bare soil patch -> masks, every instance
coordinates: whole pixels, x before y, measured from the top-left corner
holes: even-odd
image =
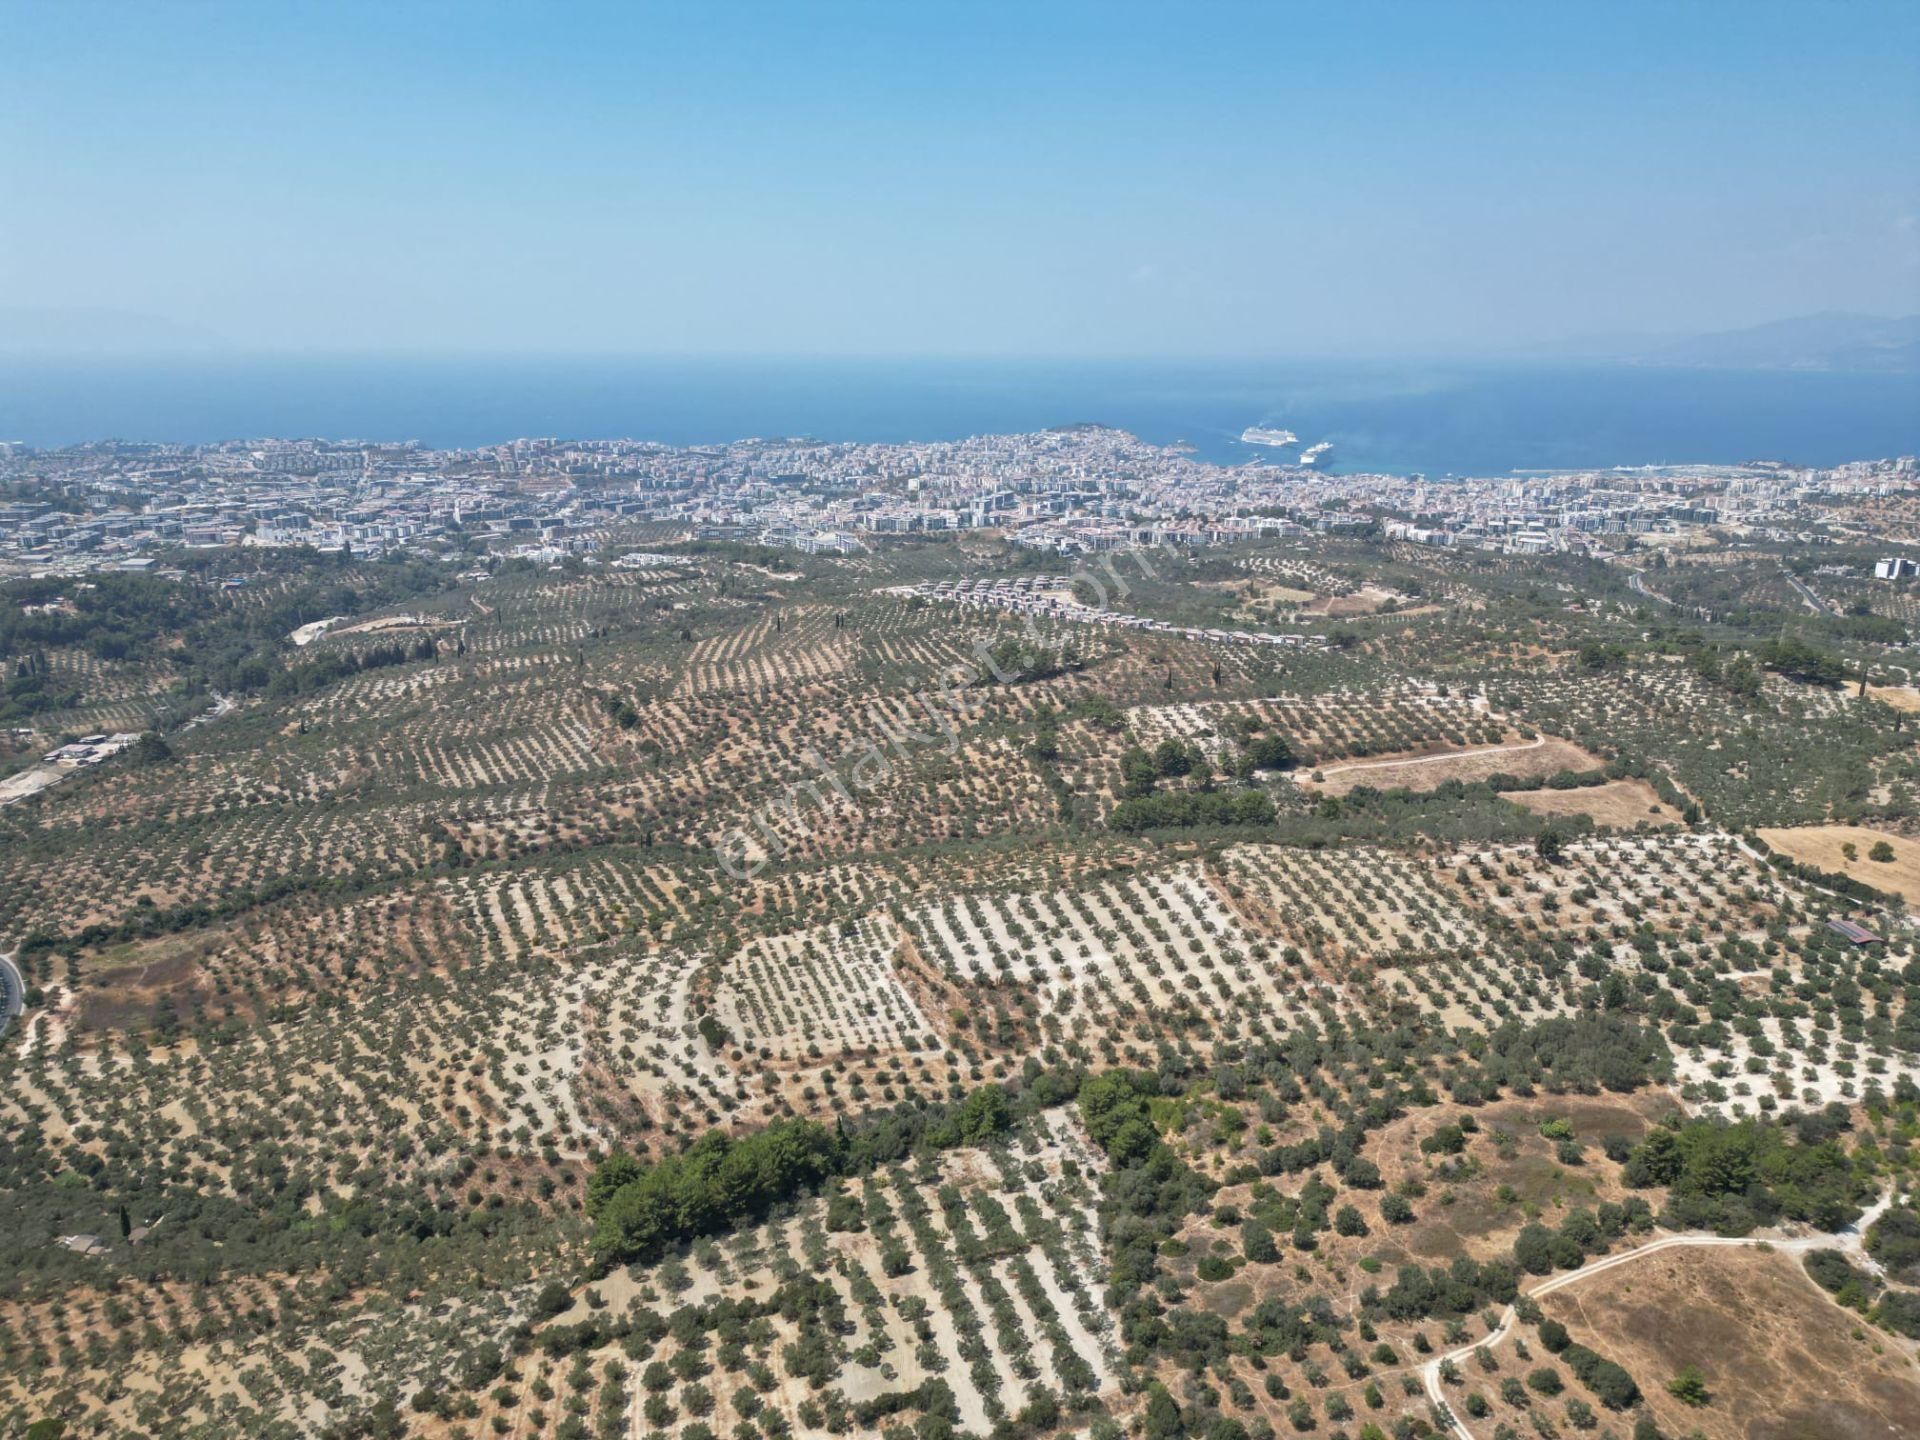
[[[70,773],[55,766],[42,764],[21,771],[0,781],[0,805],[10,804],[27,798],[60,782]]]
[[[1600,827],[1630,829],[1640,824],[1666,828],[1680,823],[1677,812],[1662,801],[1649,783],[1638,779],[1623,779],[1600,785],[1567,790],[1545,789],[1533,791],[1502,792],[1502,797],[1539,815],[1559,817],[1585,815]]]
[[[1345,595],[1320,597],[1307,607],[1310,613],[1325,615],[1330,618],[1348,618],[1375,614],[1390,602],[1399,598],[1389,592],[1370,586],[1364,586],[1359,591]]]
[[[1317,793],[1341,795],[1363,784],[1381,790],[1402,788],[1427,792],[1454,778],[1470,784],[1503,774],[1521,778],[1546,777],[1565,771],[1584,772],[1602,767],[1602,761],[1574,744],[1550,736],[1534,740],[1488,748],[1442,751],[1418,757],[1373,759],[1330,765],[1304,775],[1296,773],[1298,784]]]
[[[139,1028],[149,1024],[162,997],[170,999],[178,1015],[186,1016],[195,1000],[210,992],[201,964],[215,944],[207,934],[192,936],[170,936],[121,944],[94,957],[78,997],[79,1029],[87,1031]]]
[[[1772,849],[1796,861],[1847,876],[1881,890],[1897,893],[1910,902],[1920,903],[1920,842],[1866,827],[1846,825],[1831,825],[1760,830],[1756,832]],[[1872,847],[1883,840],[1892,847],[1894,858],[1890,863],[1868,859]],[[1845,847],[1852,845],[1855,858],[1849,859]]]

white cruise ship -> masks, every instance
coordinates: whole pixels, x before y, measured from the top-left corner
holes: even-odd
[[[1283,447],[1297,443],[1297,436],[1290,430],[1252,426],[1244,429],[1239,439],[1245,443],[1273,447]]]

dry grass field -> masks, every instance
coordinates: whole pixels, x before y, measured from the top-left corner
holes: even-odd
[[[1309,613],[1321,614],[1333,618],[1349,618],[1374,614],[1397,597],[1388,592],[1372,586],[1366,586],[1351,594],[1319,597],[1308,607]]]
[[[1614,1359],[1639,1379],[1649,1407],[1664,1434],[1700,1435],[1709,1440],[1888,1440],[1920,1434],[1920,1368],[1897,1341],[1891,1342],[1836,1305],[1805,1276],[1798,1255],[1754,1248],[1684,1247],[1661,1252],[1555,1291],[1540,1302],[1547,1315],[1565,1325],[1576,1340]],[[1710,1393],[1708,1404],[1692,1408],[1667,1393],[1664,1382],[1688,1364],[1699,1368]],[[1512,1342],[1499,1349],[1504,1364]]]
[[[1881,890],[1894,892],[1911,901],[1920,902],[1920,842],[1874,829],[1850,825],[1827,825],[1760,830],[1756,832],[1770,847],[1796,861],[1835,873],[1844,874]],[[1890,863],[1868,859],[1873,846],[1883,841],[1891,847],[1895,856]],[[1853,847],[1854,857],[1847,855],[1847,846]]]
[[[1626,778],[1601,785],[1566,790],[1546,789],[1530,791],[1502,792],[1502,797],[1536,814],[1557,817],[1585,815],[1602,828],[1630,829],[1643,823],[1657,828],[1678,825],[1680,819],[1672,807],[1665,804],[1646,781]]]
[[[1897,710],[1909,713],[1920,713],[1920,689],[1912,686],[1880,686],[1868,685],[1869,696]]]
[[[1318,793],[1342,795],[1363,784],[1381,790],[1405,788],[1417,791],[1434,790],[1450,779],[1472,784],[1502,774],[1524,778],[1543,777],[1567,771],[1582,772],[1600,768],[1600,759],[1570,742],[1542,735],[1534,740],[1487,748],[1443,752],[1406,758],[1387,758],[1328,765],[1298,779],[1302,785]]]

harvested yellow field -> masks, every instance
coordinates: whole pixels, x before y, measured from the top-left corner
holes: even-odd
[[[1876,686],[1870,685],[1866,688],[1869,696],[1897,710],[1912,713],[1920,713],[1920,688],[1909,686]]]
[[[1920,903],[1920,842],[1870,828],[1847,825],[1828,825],[1775,829],[1761,829],[1756,832],[1771,848],[1793,860],[1856,879],[1877,889],[1897,893],[1910,902]],[[1868,858],[1874,846],[1883,841],[1891,847],[1894,859],[1883,862]]]
[[[1501,797],[1537,814],[1549,816],[1585,815],[1604,828],[1632,829],[1640,823],[1662,828],[1679,824],[1678,812],[1664,802],[1645,780],[1623,779],[1596,786],[1565,790],[1549,789],[1503,792]]]

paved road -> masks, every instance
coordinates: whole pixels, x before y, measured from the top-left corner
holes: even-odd
[[[1832,615],[1838,612],[1806,584],[1790,572],[1783,570],[1783,574],[1789,584],[1812,611],[1822,615]]]
[[[1768,1246],[1779,1251],[1800,1252],[1822,1249],[1838,1249],[1878,1271],[1879,1267],[1864,1254],[1861,1237],[1877,1217],[1887,1209],[1893,1199],[1891,1192],[1872,1205],[1855,1223],[1835,1233],[1788,1239],[1720,1236],[1694,1233],[1677,1234],[1600,1260],[1579,1269],[1549,1278],[1524,1293],[1533,1299],[1664,1250],[1692,1246]],[[1477,1440],[1470,1429],[1447,1401],[1441,1379],[1442,1368],[1450,1361],[1457,1367],[1482,1346],[1492,1347],[1508,1336],[1516,1321],[1516,1309],[1510,1305],[1503,1312],[1495,1330],[1482,1339],[1435,1358],[1422,1368],[1422,1377],[1429,1400],[1446,1420],[1459,1440]]]
[[[4,1033],[10,1024],[24,1009],[25,982],[10,954],[0,956],[0,1033]]]
[[[233,711],[237,706],[237,701],[233,698],[222,694],[216,690],[210,690],[210,695],[214,703],[209,710],[201,713],[186,721],[180,728],[183,733],[217,721]]]
[[[1668,597],[1649,588],[1641,575],[1637,572],[1631,572],[1628,577],[1628,583],[1631,590],[1641,596],[1666,606],[1672,606],[1674,602]]]

